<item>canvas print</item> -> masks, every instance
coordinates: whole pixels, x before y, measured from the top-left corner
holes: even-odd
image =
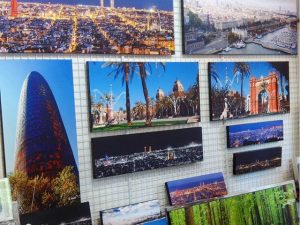
[[[64,0],[49,0],[45,1],[35,0],[9,0],[0,2],[1,19],[0,20],[0,52],[19,53],[87,53],[110,54],[156,55],[169,55],[174,54],[175,49],[174,44],[174,24],[173,1],[169,0],[162,1],[158,0],[74,0],[70,1]]]
[[[96,138],[92,138],[92,148],[93,170],[94,178],[100,178],[154,169],[179,165],[189,164],[203,160],[202,135],[202,130],[199,126],[195,128],[180,129],[174,130],[133,134]]]
[[[8,221],[13,219],[13,209],[12,204],[11,191],[9,182],[8,178],[3,178],[5,179],[0,179],[0,223],[5,222],[3,221]]]
[[[199,0],[182,0],[183,10],[183,37],[184,53],[192,55],[195,54],[213,54],[244,55],[248,54],[261,55],[268,55],[297,54],[297,0],[287,0],[283,1],[275,0],[267,0],[261,1],[257,0],[241,1],[237,2],[234,0],[215,0],[211,1]]]
[[[298,220],[297,206],[295,196],[295,190],[293,182],[266,189],[220,199],[216,199],[208,202],[197,203],[192,205],[188,205],[184,207],[171,209],[168,211],[169,223],[171,225],[192,225],[196,224],[207,225],[226,225],[230,224],[243,225],[255,225],[259,224],[264,225],[268,224],[287,225],[298,225],[299,219]]]
[[[126,225],[139,224],[141,223],[159,218],[161,214],[160,211],[160,204],[158,200],[153,200],[145,202],[139,203],[129,205],[106,210],[100,211],[100,216],[102,223],[102,225]]]
[[[90,109],[91,131],[111,131],[149,127],[175,125],[193,123],[200,121],[199,85],[198,64],[194,62],[190,63],[170,62],[165,63],[161,62],[157,63],[145,62],[88,62],[90,105]]]
[[[233,154],[233,174],[241,174],[258,171],[281,166],[282,156],[282,148],[280,147],[274,147],[276,148],[271,148],[253,151],[244,152],[238,153]]]
[[[84,203],[76,204],[69,206],[64,206],[64,207],[48,209],[43,211],[26,214],[20,216],[20,225],[41,225],[45,224],[50,225],[92,225],[92,222],[89,204],[90,203],[86,202]]]
[[[140,225],[168,225],[168,222],[166,217],[164,217],[162,218],[153,220],[146,222],[138,224]]]
[[[253,145],[279,141],[283,140],[283,120],[276,120],[278,121],[273,121],[254,123],[227,126],[227,148],[236,148],[249,145]]]
[[[183,204],[196,202],[201,200],[205,200],[226,195],[227,195],[227,191],[226,186],[223,175],[220,171],[220,173],[216,173],[204,175],[188,178],[172,181],[166,182],[166,187],[168,194],[170,205],[183,205]]]
[[[78,163],[75,116],[74,97],[71,60],[10,60],[8,61],[0,61],[0,66],[2,69],[0,76],[0,85],[2,109],[4,140],[6,173],[9,178],[12,190],[12,197],[14,201],[18,201],[20,214],[28,213],[54,207],[58,207],[72,204],[80,200],[78,168]]]
[[[210,114],[211,120],[221,120],[241,118],[258,115],[262,115],[282,113],[287,113],[290,111],[289,78],[289,62],[217,62],[215,63],[209,63],[210,95]]]

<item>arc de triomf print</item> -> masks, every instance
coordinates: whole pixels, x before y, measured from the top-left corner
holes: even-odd
[[[189,164],[203,160],[202,135],[202,128],[198,127],[194,128],[191,128],[163,131],[122,135],[96,138],[92,138],[92,149],[93,171],[94,178],[100,178],[136,172],[172,166]]]
[[[0,1],[0,8],[1,13],[0,26],[0,52],[19,53],[86,53],[109,54],[155,55],[169,55],[174,54],[175,49],[174,38],[174,25],[173,0],[141,0],[137,1],[133,0],[51,0],[44,1],[36,0],[12,0],[10,1]]]
[[[221,120],[241,118],[258,115],[285,113],[290,112],[289,77],[289,62],[216,62],[214,63],[209,63],[210,107],[210,114],[211,120]]]
[[[3,119],[3,128],[4,140],[6,173],[9,178],[12,189],[12,199],[18,201],[20,214],[24,214],[49,208],[58,207],[69,205],[79,201],[80,194],[79,190],[78,163],[76,132],[74,98],[71,60],[17,60],[12,61],[0,61],[0,65],[2,69],[0,76],[0,84],[2,111],[0,115]]]

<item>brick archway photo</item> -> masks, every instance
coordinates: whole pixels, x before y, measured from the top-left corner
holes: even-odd
[[[279,88],[278,84],[279,80],[277,75],[275,72],[271,72],[268,77],[262,77],[258,79],[254,77],[250,77],[250,114],[252,115],[264,113],[276,113],[280,111],[280,105]]]
[[[260,115],[282,113],[287,113],[290,111],[289,100],[289,62],[217,62],[209,64],[210,88],[210,116],[211,120],[223,120],[241,118]]]

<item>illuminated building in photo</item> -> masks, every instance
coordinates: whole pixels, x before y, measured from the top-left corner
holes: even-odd
[[[72,166],[74,174],[78,175],[78,171],[70,143],[54,96],[47,82],[39,72],[31,72],[24,81],[20,95],[18,117],[15,156],[15,170],[22,171],[26,173],[30,177],[41,175],[49,177],[54,177],[67,166]]]

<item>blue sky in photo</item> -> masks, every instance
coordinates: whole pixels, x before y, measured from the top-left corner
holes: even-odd
[[[164,92],[165,95],[170,94],[172,91],[174,83],[177,79],[183,84],[185,92],[190,87],[195,84],[197,78],[198,72],[198,63],[193,62],[191,63],[166,63],[166,68],[165,72],[157,63],[151,63],[152,70],[152,74],[148,76],[146,81],[148,90],[150,97],[155,99],[156,94],[158,89],[161,88]],[[123,110],[126,108],[125,103],[126,102],[125,95],[125,82],[122,86],[122,73],[115,79],[113,74],[108,76],[109,73],[114,70],[110,67],[103,67],[104,62],[88,62],[89,79],[90,87],[90,92],[93,97],[95,96],[95,89],[99,90],[103,95],[110,93],[110,85],[112,85],[113,96],[117,97],[121,95],[119,99],[114,106],[114,110],[119,110],[122,106]],[[139,70],[134,74],[132,81],[129,84],[130,94],[131,108],[133,108],[136,102],[140,101],[145,103],[142,87],[141,80],[139,76]],[[96,94],[96,103],[99,101],[99,94]]]
[[[51,89],[57,104],[72,148],[76,163],[78,164],[76,127],[75,120],[74,92],[73,87],[72,67],[71,60],[9,60],[7,61],[0,61],[0,66],[1,70],[0,75],[0,86],[2,106],[5,151],[6,165],[6,172],[9,173],[13,171],[15,150],[16,132],[17,114],[20,94],[23,83],[28,74],[29,74],[33,71],[37,71],[44,77]]]
[[[164,218],[159,219],[151,221],[145,222],[139,225],[166,225],[168,224],[167,220],[168,219],[164,217]]]
[[[279,121],[272,121],[256,123],[245,124],[229,126],[229,132],[232,133],[240,132],[242,131],[255,130],[264,128],[265,129],[269,127],[278,126],[283,126],[283,121],[281,120],[277,120]]]
[[[200,185],[201,184],[206,184],[213,183],[217,181],[224,181],[224,178],[222,173],[212,173],[214,174],[209,174],[183,179],[172,181],[167,182],[167,184],[169,192],[172,192],[178,190],[182,190],[195,187]]]
[[[211,65],[213,64],[221,82],[224,88],[225,84],[227,74],[228,80],[231,84],[232,82],[231,90],[234,90],[240,92],[241,88],[241,84],[240,83],[241,81],[239,76],[236,76],[236,79],[234,79],[234,75],[233,70],[235,63],[233,62],[219,62],[215,63],[211,63]],[[276,72],[276,70],[272,67],[270,63],[266,62],[247,62],[250,66],[250,75],[249,77],[245,77],[243,83],[243,95],[246,96],[251,93],[250,92],[250,79],[251,77],[255,77],[258,79],[262,77],[266,77],[268,76],[270,72]],[[215,86],[215,81],[211,78],[211,84]],[[288,82],[284,81],[284,87],[287,83]],[[279,87],[279,94],[281,94],[281,90]],[[284,90],[284,94],[287,95],[286,90]]]
[[[172,11],[173,11],[173,0],[115,0],[115,7],[134,7],[138,9],[149,9],[153,7],[155,7],[161,10]],[[62,4],[75,5],[79,4],[86,5],[91,5],[100,6],[100,0],[20,0],[20,2],[32,2],[45,3]],[[105,7],[110,5],[110,0],[104,0]]]

